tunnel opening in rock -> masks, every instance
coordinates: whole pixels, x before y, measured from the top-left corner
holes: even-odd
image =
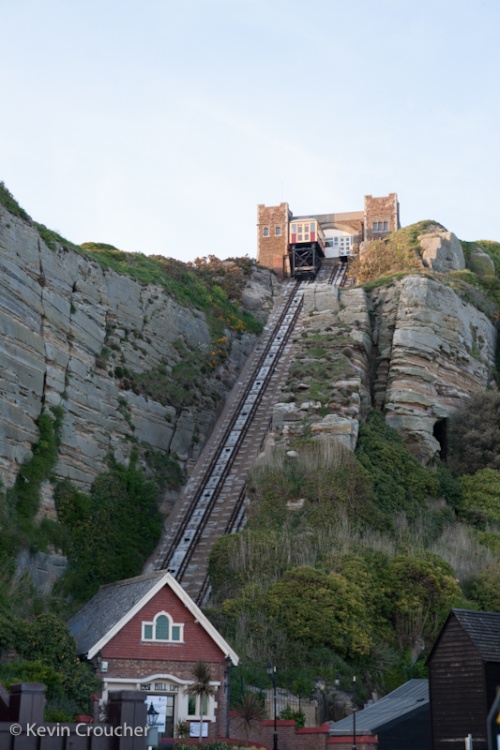
[[[433,435],[435,439],[439,442],[440,448],[439,455],[442,460],[446,460],[448,453],[448,430],[447,419],[443,418],[435,422],[433,430]]]

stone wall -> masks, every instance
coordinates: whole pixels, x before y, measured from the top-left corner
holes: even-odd
[[[400,227],[399,216],[399,205],[396,193],[392,193],[387,196],[381,197],[373,197],[370,195],[365,196],[364,218],[365,234],[364,240],[369,240],[376,239],[390,232],[396,231]],[[373,226],[374,222],[387,222],[387,230],[374,232]]]

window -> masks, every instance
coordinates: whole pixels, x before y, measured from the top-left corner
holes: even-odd
[[[277,236],[281,236],[281,228],[280,226],[276,226],[275,229],[275,235]]]
[[[142,622],[142,641],[183,642],[183,624],[173,623],[172,618],[165,611],[157,614],[152,622]]]
[[[188,695],[188,716],[200,716],[200,696]],[[201,698],[201,713],[206,716],[207,713],[208,703],[207,696],[203,695]]]
[[[388,230],[388,221],[381,221],[379,222],[373,222],[373,231],[376,232],[387,232]]]
[[[263,236],[265,237],[269,237],[269,227],[265,226],[267,227],[263,227]]]
[[[169,622],[168,618],[164,615],[160,615],[156,620],[155,629],[155,640],[169,640]]]

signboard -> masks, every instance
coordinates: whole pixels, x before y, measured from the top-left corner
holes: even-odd
[[[159,732],[164,732],[166,723],[167,696],[148,695],[146,701],[145,700],[148,710],[152,702],[154,708],[158,715],[155,725],[158,728]]]
[[[190,722],[190,737],[195,737],[200,738],[200,721],[197,722]],[[208,737],[208,722],[202,722],[202,737]]]

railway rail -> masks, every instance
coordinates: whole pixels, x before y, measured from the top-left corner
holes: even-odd
[[[230,478],[234,486],[234,478],[229,475],[251,426],[270,381],[281,358],[300,313],[303,299],[303,283],[296,282],[291,284],[282,309],[278,316],[235,404],[221,434],[217,436],[217,446],[191,495],[186,498],[173,535],[155,562],[155,569],[167,569],[184,585],[187,572],[196,550],[200,544],[204,535],[211,536],[210,526],[217,525],[216,536],[239,530],[244,524],[245,483],[240,481],[241,487],[232,502],[229,516],[222,524],[214,519],[217,504]],[[186,586],[194,598],[199,601],[204,598],[207,587],[206,574],[199,570],[197,580]],[[268,413],[264,433],[269,427]]]
[[[270,426],[270,412],[274,406],[277,389],[287,371],[287,358],[291,357],[289,340],[302,308],[304,289],[315,281],[290,282],[281,305],[269,325],[267,335],[253,363],[239,382],[239,391],[227,409],[221,425],[210,440],[212,447],[198,463],[196,474],[189,482],[179,502],[169,519],[169,527],[157,552],[153,565],[154,569],[168,569],[199,604],[205,603],[209,597],[208,558],[211,547],[217,538],[238,531],[244,526],[246,518],[246,476],[260,450]],[[336,264],[330,274],[324,273],[320,282],[344,286],[347,276],[347,264]]]

